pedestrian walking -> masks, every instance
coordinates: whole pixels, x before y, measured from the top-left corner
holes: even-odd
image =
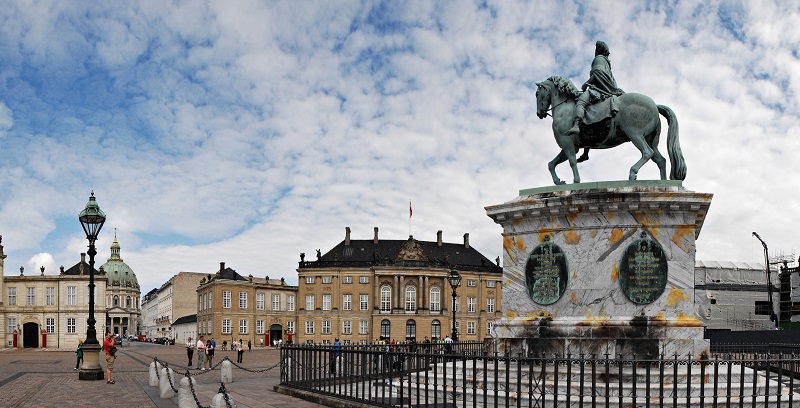
[[[249,339],[248,341],[248,352],[250,352],[252,347],[251,341]]]
[[[193,342],[191,337],[188,337],[188,339],[186,345],[188,361],[187,367],[191,368],[193,355],[196,344]]]
[[[107,367],[106,374],[107,384],[115,384],[115,382],[112,378],[113,367],[116,359],[116,350],[114,338],[112,333],[107,333],[106,337],[103,343],[103,348],[105,352],[106,356]]]
[[[206,346],[204,340],[204,336],[201,335],[198,340],[196,344],[196,349],[198,354],[197,363],[197,369],[202,371],[204,368],[204,363],[206,351]]]
[[[237,352],[237,362],[239,363],[243,363],[243,347],[241,339],[240,340],[237,344],[236,348]]]
[[[84,341],[80,340],[79,341],[76,352],[77,358],[76,366],[75,366],[74,370],[78,370],[80,367],[83,361],[83,349],[82,351],[83,346],[83,342]]]

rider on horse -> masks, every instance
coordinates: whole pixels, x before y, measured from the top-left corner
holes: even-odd
[[[597,41],[596,44],[595,56],[591,65],[590,77],[582,86],[583,93],[577,98],[576,103],[574,125],[567,133],[569,135],[578,135],[580,132],[580,124],[584,122],[585,118],[585,108],[587,104],[601,101],[610,96],[620,96],[625,92],[618,88],[611,69],[611,65],[608,57],[610,53],[609,49],[606,43],[602,41]],[[585,148],[583,155],[577,160],[580,162],[587,160],[589,148]]]

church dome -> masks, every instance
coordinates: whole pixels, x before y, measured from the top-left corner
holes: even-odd
[[[118,286],[139,288],[138,281],[132,269],[125,263],[123,261],[120,255],[120,246],[116,239],[111,246],[111,255],[105,264],[101,267],[105,273],[107,280],[108,286]]]

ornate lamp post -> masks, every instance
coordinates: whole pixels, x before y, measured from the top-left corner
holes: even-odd
[[[447,279],[452,288],[453,307],[452,308],[452,338],[454,342],[458,342],[458,333],[456,327],[456,318],[455,313],[456,305],[457,289],[460,285],[461,280],[461,276],[456,269],[451,269]]]
[[[85,208],[79,215],[79,219],[89,242],[89,248],[88,252],[89,258],[89,316],[87,323],[86,339],[83,346],[84,359],[83,364],[79,372],[79,380],[104,380],[104,373],[99,361],[99,357],[102,347],[97,338],[95,325],[96,321],[94,315],[95,310],[94,255],[96,255],[95,242],[102,227],[106,219],[105,214],[101,211],[92,191],[90,198]]]

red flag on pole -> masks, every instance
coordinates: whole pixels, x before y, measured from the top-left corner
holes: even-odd
[[[411,218],[413,213],[411,204],[411,200],[409,200],[409,218]]]

